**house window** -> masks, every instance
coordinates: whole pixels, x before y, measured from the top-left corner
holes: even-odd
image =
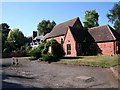
[[[67,44],[67,55],[70,55],[71,53],[71,44]]]
[[[81,43],[78,43],[78,50],[81,50],[81,46],[82,47]]]
[[[118,52],[119,48],[118,43],[116,43],[116,49]]]
[[[63,42],[63,38],[61,38],[61,44],[63,44],[64,40]]]

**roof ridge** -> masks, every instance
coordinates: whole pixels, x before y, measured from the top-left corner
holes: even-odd
[[[105,26],[109,26],[107,25],[103,25],[101,26],[97,26],[89,28],[87,29],[91,29],[98,28]]]
[[[75,21],[80,17],[78,17],[68,20],[65,21],[56,25],[57,27],[57,25],[61,25],[62,24],[70,21],[75,20],[74,22],[75,24]]]
[[[109,26],[108,24],[107,27],[114,39],[115,41],[116,39],[114,35]]]
[[[48,37],[53,37],[59,35],[65,35],[66,32],[68,27],[71,26],[72,28],[79,19],[80,21],[79,17],[77,17],[69,20],[56,25],[52,30],[49,35]]]

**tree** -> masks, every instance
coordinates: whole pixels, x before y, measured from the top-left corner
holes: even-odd
[[[114,25],[115,30],[119,32],[120,32],[120,2],[119,2],[114,5],[114,6],[110,11],[109,9],[109,14],[108,12],[107,16],[109,20],[110,23],[111,21]]]
[[[0,26],[0,31],[2,42],[2,53],[5,47],[6,47],[6,43],[4,42],[6,42],[9,31],[10,31],[9,26],[7,23],[1,23]]]
[[[39,35],[43,33],[44,33],[44,36],[47,32],[48,34],[53,28],[56,24],[54,21],[50,22],[50,20],[45,21],[47,20],[43,20],[38,24],[37,29],[39,33]]]
[[[85,13],[85,21],[83,22],[84,24],[84,28],[87,29],[95,26],[99,26],[98,21],[99,16],[97,12],[94,10],[87,10]]]
[[[10,31],[7,38],[7,42],[8,42],[10,46],[13,46],[13,49],[18,50],[20,50],[21,46],[23,46],[25,43],[25,39],[24,34],[20,31],[18,30],[20,29],[14,29]]]

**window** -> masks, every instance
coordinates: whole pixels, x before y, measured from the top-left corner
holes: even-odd
[[[78,50],[81,50],[82,46],[81,43],[78,43]]]
[[[118,51],[119,50],[118,41],[116,44],[116,50]]]
[[[61,38],[61,44],[63,44],[64,40],[63,42],[63,38]]]
[[[71,44],[67,44],[67,55],[70,55],[71,53]]]

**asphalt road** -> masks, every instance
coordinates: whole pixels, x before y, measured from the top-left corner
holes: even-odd
[[[21,63],[17,66],[13,66],[12,63],[12,58],[8,58],[6,59],[0,59],[1,64],[2,68],[0,68],[0,74],[2,74],[2,88],[118,88],[118,82],[116,78],[114,76],[109,68],[92,67],[88,66],[82,66],[68,65],[53,63],[47,64],[49,63],[35,61],[23,60],[19,60],[19,63]]]

